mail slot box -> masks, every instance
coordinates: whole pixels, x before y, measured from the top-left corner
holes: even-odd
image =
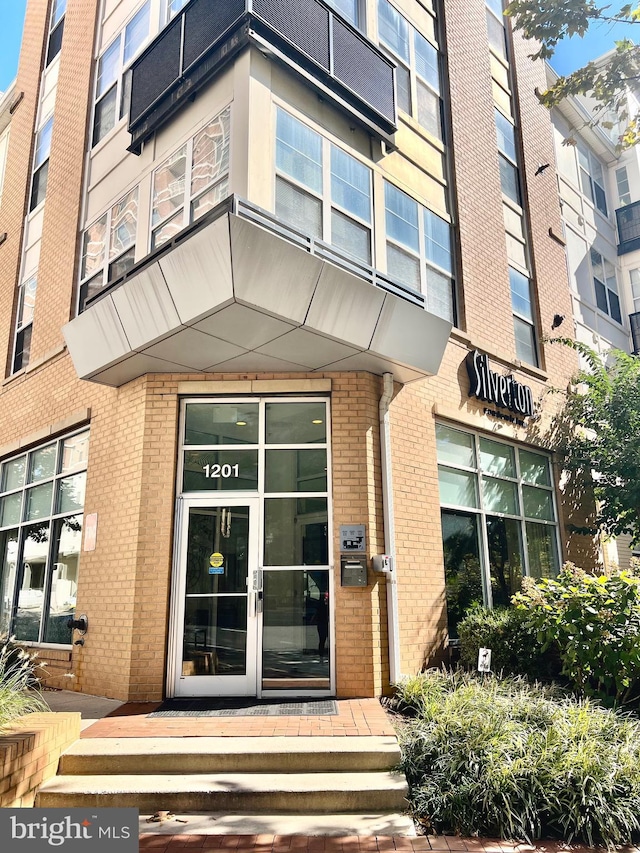
[[[362,587],[367,586],[367,563],[365,557],[341,556],[341,585],[344,587]]]

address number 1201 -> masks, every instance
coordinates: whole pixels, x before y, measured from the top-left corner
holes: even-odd
[[[237,478],[239,475],[239,464],[206,464],[203,468],[206,478]]]

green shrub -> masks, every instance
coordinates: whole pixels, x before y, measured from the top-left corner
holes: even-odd
[[[461,663],[469,669],[476,670],[479,648],[488,648],[492,650],[492,672],[513,675],[525,675],[531,680],[548,680],[559,677],[561,666],[557,647],[552,644],[544,651],[537,638],[537,629],[528,625],[528,613],[515,608],[504,608],[490,609],[483,607],[476,607],[469,610],[458,626],[461,651]]]
[[[34,676],[34,657],[18,646],[14,645],[9,638],[0,638],[0,732],[4,732],[10,722],[20,716],[36,711],[49,710],[37,687],[37,681]]]
[[[515,605],[544,648],[558,648],[562,664],[562,671],[575,689],[584,694],[598,697],[609,704],[637,703],[640,698],[640,578],[624,571],[607,576],[593,576],[567,562],[556,579],[524,582],[523,591],[513,596]]]
[[[411,708],[418,716],[399,727],[404,769],[410,784],[410,801],[416,819],[434,831],[530,840],[549,836],[583,843],[613,845],[631,843],[640,831],[640,723],[619,713],[560,692],[558,688],[529,684],[525,679],[482,677],[462,672],[451,673],[432,671],[400,684],[395,706]]]

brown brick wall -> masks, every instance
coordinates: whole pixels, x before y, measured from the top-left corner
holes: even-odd
[[[12,117],[6,167],[0,211],[0,233],[7,232],[7,238],[0,247],[0,356],[0,364],[6,359],[5,370],[9,369],[11,354],[17,284],[20,271],[23,221],[27,211],[31,172],[31,162],[42,59],[44,35],[48,23],[47,3],[30,2],[26,11],[22,48],[16,82],[16,97],[23,96]]]
[[[46,780],[56,775],[60,755],[80,737],[80,713],[43,713],[28,714],[11,725],[7,733],[0,736],[0,808],[32,807],[37,789]]]

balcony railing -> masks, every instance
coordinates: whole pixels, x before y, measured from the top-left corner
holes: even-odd
[[[191,0],[157,37],[132,65],[132,73],[129,127],[132,137],[129,150],[139,154],[143,142],[168,121],[175,112],[192,100],[197,91],[210,82],[237,53],[249,44],[254,44],[267,56],[282,63],[303,77],[306,82],[380,138],[390,143],[396,128],[395,65],[371,42],[320,0],[203,0]]]
[[[634,202],[616,210],[616,214],[618,231],[618,255],[622,255],[640,249],[640,201]]]

